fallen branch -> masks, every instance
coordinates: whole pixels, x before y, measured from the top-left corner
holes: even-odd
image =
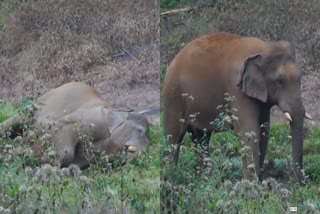
[[[124,52],[130,56],[130,57],[138,62],[140,61],[129,52],[127,50],[123,49]]]
[[[161,17],[163,15],[167,15],[183,12],[189,12],[193,10],[193,8],[191,7],[185,7],[187,8],[176,9],[167,11],[160,13]]]

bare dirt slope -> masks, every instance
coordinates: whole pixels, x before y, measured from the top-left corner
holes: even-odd
[[[70,81],[78,81],[85,82],[93,86],[102,96],[116,107],[127,107],[140,110],[152,106],[159,106],[160,102],[159,88],[160,84],[160,52],[159,1],[128,1],[100,0],[84,1],[72,0],[68,1],[58,0],[44,0],[42,1],[7,1],[2,3],[0,9],[0,99],[21,102],[22,98],[39,95]]]

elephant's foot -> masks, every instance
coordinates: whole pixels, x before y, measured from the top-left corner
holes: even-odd
[[[292,177],[294,181],[295,179],[295,181],[300,183],[301,184],[305,184],[306,177],[304,173],[304,170],[299,167],[295,167],[295,165],[291,171],[290,176],[291,177]]]

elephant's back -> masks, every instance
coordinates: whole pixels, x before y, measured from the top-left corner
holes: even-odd
[[[185,46],[174,58],[167,70],[164,82],[164,90],[173,86],[171,85],[180,85],[181,89],[189,85],[204,86],[215,84],[222,85],[228,84],[222,80],[228,79],[224,77],[229,74],[234,67],[239,68],[237,72],[240,72],[240,67],[243,62],[248,56],[266,51],[267,46],[265,42],[257,38],[251,37],[243,37],[235,34],[227,33],[212,33],[200,37],[192,41]]]
[[[225,92],[237,87],[236,79],[238,78],[238,72],[240,75],[241,66],[246,57],[264,50],[265,46],[265,42],[256,38],[250,37],[244,37],[229,33],[214,33],[199,37],[186,45],[175,57],[169,66],[165,77],[163,91],[164,111],[171,111],[180,112],[183,114],[193,114],[197,112],[201,112],[198,121],[203,121],[202,124],[208,124],[209,119],[218,116],[211,110],[216,109],[218,103],[223,103]],[[192,96],[193,100],[193,105],[188,105],[181,96],[186,93]]]
[[[58,119],[77,110],[81,108],[86,108],[91,106],[102,105],[108,107],[108,104],[100,98],[99,94],[90,86],[84,83],[78,82],[70,82],[54,89],[50,91],[38,98],[38,102],[41,108],[39,113],[39,117],[52,117]]]

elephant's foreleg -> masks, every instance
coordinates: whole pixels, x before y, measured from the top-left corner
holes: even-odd
[[[270,120],[270,109],[266,109],[266,110],[262,112],[260,119],[260,151],[259,166],[258,177],[261,182],[262,180],[264,169],[264,162],[267,150],[267,147],[269,138]]]
[[[81,170],[89,167],[90,163],[90,160],[89,162],[90,157],[88,157],[88,152],[91,152],[86,150],[83,145],[84,144],[78,143],[78,144],[75,151],[75,155],[74,159],[72,163],[76,165],[78,165]],[[93,163],[92,161],[91,163]]]
[[[260,131],[259,129],[255,130],[251,129],[245,129],[238,133],[242,144],[244,144],[243,147],[242,155],[243,163],[243,172],[244,178],[251,180],[255,177],[255,175],[259,170],[260,149],[259,142]]]
[[[238,98],[235,102],[233,108],[236,108],[238,111],[235,116],[239,119],[235,122],[234,126],[235,130],[239,137],[242,145],[242,149],[241,153],[243,162],[243,172],[244,178],[252,180],[257,175],[255,174],[259,171],[260,159],[260,106],[255,103],[251,101],[245,100]]]
[[[73,125],[71,124],[66,124],[68,125],[63,125],[57,130],[53,134],[53,138],[54,144],[56,148],[61,165],[61,167],[67,167],[71,164],[73,163],[75,155],[75,146],[77,146],[73,144],[79,140],[75,138],[74,134]]]

